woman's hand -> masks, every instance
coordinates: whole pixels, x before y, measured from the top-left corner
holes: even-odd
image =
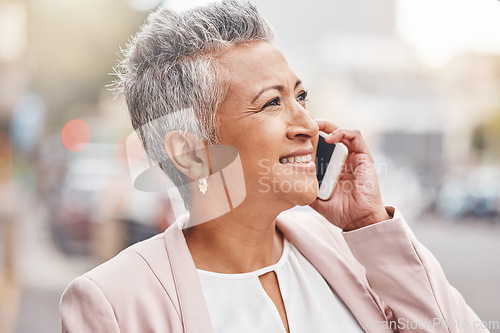
[[[338,182],[331,198],[326,201],[317,198],[310,206],[321,214],[332,223],[345,231],[349,231],[382,221],[390,218],[384,207],[381,197],[373,160],[368,150],[366,143],[358,130],[343,129],[326,120],[316,120],[319,126],[319,130],[329,134],[324,141],[328,143],[343,143],[347,148],[349,152],[345,163],[341,170]]]

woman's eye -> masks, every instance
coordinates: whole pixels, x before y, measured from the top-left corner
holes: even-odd
[[[281,105],[281,99],[280,97],[276,97],[274,98],[265,104],[262,109],[263,109],[269,106],[277,106]]]
[[[307,91],[305,91],[301,92],[297,97],[297,100],[302,101],[306,101],[307,95],[308,94]]]

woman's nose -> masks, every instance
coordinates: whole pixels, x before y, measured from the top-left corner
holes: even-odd
[[[307,139],[316,137],[319,131],[319,127],[317,123],[309,112],[301,105],[297,103],[297,104],[291,112],[290,120],[290,124],[287,131],[287,137],[290,139],[303,138]]]

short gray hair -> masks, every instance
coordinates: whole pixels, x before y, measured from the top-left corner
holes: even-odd
[[[136,36],[132,38],[123,53],[124,57],[115,69],[118,78],[112,90],[124,93],[134,130],[136,130],[149,157],[158,164],[180,190],[185,206],[189,210],[191,202],[191,195],[185,186],[186,178],[170,161],[164,147],[164,135],[172,130],[192,133],[208,144],[216,144],[218,140],[218,123],[216,112],[227,91],[223,81],[217,74],[216,56],[229,46],[260,40],[272,41],[274,35],[271,28],[251,3],[234,0],[225,0],[179,13],[174,12],[166,8],[161,8],[151,14]],[[154,129],[147,124],[155,124]],[[161,118],[167,121],[155,121]]]

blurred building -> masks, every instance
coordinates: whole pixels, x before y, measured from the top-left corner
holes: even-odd
[[[453,164],[470,164],[474,165],[489,164],[497,164],[500,159],[500,148],[497,144],[500,138],[500,126],[495,127],[495,123],[500,123],[500,56],[467,52],[455,57],[445,66],[437,72],[436,78],[439,83],[439,94],[441,102],[446,106],[442,109],[446,112],[446,129],[449,139],[446,143],[447,150],[451,152],[449,162]]]

